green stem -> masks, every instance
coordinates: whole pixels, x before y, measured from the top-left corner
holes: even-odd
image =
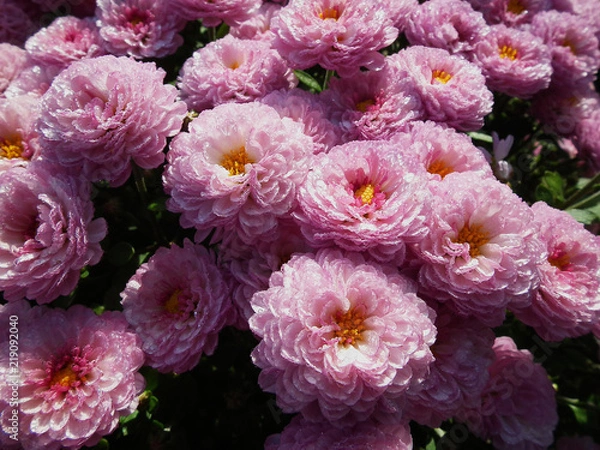
[[[585,185],[579,190],[572,195],[567,199],[564,202],[561,209],[572,209],[576,207],[574,206],[585,204],[598,195],[598,192],[594,193],[594,189],[596,184],[600,183],[600,171]],[[593,193],[589,198],[586,198],[587,195]]]
[[[324,78],[322,90],[324,90],[326,89],[328,85],[330,80],[335,72],[336,71],[330,70],[326,70],[325,76]]]
[[[213,27],[208,27],[209,37],[210,41],[213,42],[217,40],[217,27],[215,26]]]
[[[148,208],[149,204],[148,196],[148,192],[143,172],[141,168],[132,162],[132,171],[136,188],[140,197],[140,200],[142,204],[142,209],[146,219],[150,223],[155,241],[162,245],[167,242],[166,238],[163,234],[154,214],[152,214]]]

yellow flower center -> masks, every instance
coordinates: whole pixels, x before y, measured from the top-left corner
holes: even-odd
[[[339,18],[340,14],[338,7],[333,7],[331,8],[326,8],[322,10],[319,14],[319,18],[323,20],[330,19],[336,20]]]
[[[50,382],[50,386],[60,385],[64,387],[69,387],[78,380],[78,376],[73,370],[71,364],[67,365],[55,373],[52,377]]]
[[[437,81],[440,83],[444,84],[448,83],[451,79],[452,75],[443,70],[437,70],[437,69],[432,72],[432,81]]]
[[[566,270],[570,265],[570,259],[568,253],[562,249],[558,248],[553,252],[549,255],[548,260],[549,263],[560,270]]]
[[[517,59],[518,54],[517,49],[514,48],[506,45],[502,45],[499,49],[499,54],[502,59],[507,58],[511,60],[513,60]]]
[[[9,159],[18,158],[22,157],[23,150],[24,150],[21,138],[19,137],[14,137],[16,138],[0,139],[0,156]]]
[[[181,290],[180,289],[176,289],[170,296],[164,305],[164,309],[168,312],[172,314],[176,314],[181,312],[180,307],[179,296],[181,292]]]
[[[438,174],[443,178],[447,175],[454,172],[452,167],[441,160],[435,160],[428,166],[427,171],[432,174]]]
[[[469,253],[472,259],[481,255],[480,247],[486,244],[489,240],[487,233],[483,230],[481,226],[476,225],[472,227],[465,225],[460,231],[455,241],[454,242],[463,244],[466,243],[469,245]]]
[[[238,149],[232,151],[224,155],[221,161],[221,166],[228,170],[230,175],[231,176],[243,174],[245,173],[245,165],[254,163],[248,156],[244,147],[243,146]]]
[[[375,101],[371,99],[367,99],[356,104],[356,110],[365,113],[369,107],[374,105]]]
[[[337,343],[341,346],[346,347],[349,345],[353,345],[362,340],[362,333],[366,328],[363,323],[365,318],[363,313],[352,308],[344,313],[338,311],[335,315],[334,320],[337,325],[338,325],[339,329],[334,331],[334,336],[339,339]]]
[[[562,43],[562,46],[569,48],[570,50],[573,55],[577,55],[577,49],[576,47],[570,39],[566,38],[565,39]]]
[[[355,191],[354,194],[355,198],[360,199],[363,205],[366,204],[371,204],[373,200],[375,193],[375,186],[371,184],[365,184]]]
[[[512,14],[518,15],[522,13],[526,10],[525,6],[522,4],[520,0],[509,0],[507,6],[507,12],[514,13]]]

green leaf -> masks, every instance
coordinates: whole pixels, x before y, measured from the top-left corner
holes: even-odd
[[[573,412],[577,421],[580,425],[586,425],[588,421],[588,415],[586,410],[577,406],[570,404],[569,406],[570,408]]]
[[[566,184],[561,175],[553,171],[546,171],[539,184],[536,189],[536,198],[552,205],[555,205],[564,201],[564,189]]]
[[[299,70],[294,70],[294,72],[299,81],[311,90],[311,91],[320,92],[323,90],[319,82],[313,77],[309,74],[303,71]]]
[[[135,410],[132,414],[120,418],[119,421],[121,425],[124,425],[136,419],[139,414],[139,410]]]
[[[434,439],[431,439],[431,440],[427,445],[425,448],[425,450],[436,450],[437,446],[436,447],[436,443]]]
[[[493,139],[490,135],[479,132],[468,132],[469,138],[470,136],[472,140],[475,140],[488,143],[493,143]]]
[[[565,210],[576,220],[581,223],[587,225],[591,224],[599,218],[595,213],[590,210],[572,209]]]

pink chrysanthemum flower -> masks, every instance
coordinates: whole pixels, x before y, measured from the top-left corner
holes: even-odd
[[[316,155],[313,159],[310,171],[298,194],[299,208],[293,215],[301,225],[303,234],[313,247],[322,247],[334,244],[350,251],[367,251],[379,261],[394,261],[401,263],[404,259],[406,243],[419,241],[427,232],[427,215],[422,205],[428,201],[428,192],[424,185],[424,178],[413,170],[408,161],[399,157],[396,147],[384,141],[354,141],[333,148],[329,153]]]
[[[600,320],[600,238],[587,231],[584,227],[566,212],[555,209],[542,202],[538,202],[532,206],[534,218],[540,229],[540,237],[546,247],[545,258],[539,267],[541,281],[530,306],[526,308],[513,310],[517,318],[534,328],[544,340],[559,341],[568,337],[577,337],[591,332],[594,324]]]
[[[258,10],[261,4],[261,0],[220,0],[216,2],[213,0],[174,0],[171,3],[176,12],[186,21],[200,19],[205,27],[214,27],[223,22],[230,26],[234,26],[243,22],[251,18],[254,13]]]
[[[16,97],[27,95],[41,97],[49,88],[53,80],[64,68],[56,65],[41,65],[32,63],[28,58],[28,62],[15,79],[10,84],[4,92],[5,98]]]
[[[145,169],[157,168],[163,161],[167,137],[175,135],[180,129],[187,109],[184,103],[178,100],[175,86],[162,84],[165,72],[153,63],[141,63],[129,58],[107,55],[101,57],[76,61],[58,75],[42,99],[42,111],[38,125],[43,149],[43,155],[64,166],[81,171],[90,181],[108,180],[112,186],[122,185],[131,174],[131,161]]]
[[[282,265],[288,261],[294,253],[306,253],[313,250],[305,240],[296,222],[289,219],[283,219],[277,226],[275,239],[254,241],[251,245],[243,242],[235,232],[226,233],[219,245],[219,259],[234,279],[233,301],[237,314],[236,327],[240,329],[248,329],[248,320],[253,313],[250,301],[254,293],[269,288],[269,279],[272,273],[281,269]]]
[[[488,368],[494,359],[493,345],[495,336],[491,328],[485,326],[476,320],[460,318],[445,308],[438,308],[435,324],[438,332],[436,342],[431,348],[436,360],[432,364],[430,373],[423,383],[408,391],[407,396],[406,415],[419,423],[434,428],[439,427],[443,421],[453,417],[461,408],[477,406],[488,379]]]
[[[80,180],[47,170],[43,164],[30,163],[27,168],[15,167],[0,173],[0,215],[3,226],[0,230],[0,287],[6,300],[14,301],[24,297],[35,300],[40,304],[49,302],[61,295],[67,295],[76,287],[82,267],[98,263],[102,254],[100,243],[107,231],[105,220],[93,218],[94,210],[90,197],[88,184]]]
[[[395,65],[386,65],[381,71],[375,71],[359,72],[349,77],[343,78],[332,78],[327,90],[323,91],[321,95],[323,102],[329,105],[331,120],[338,125],[343,134],[343,141],[386,139],[398,132],[407,129],[409,123],[414,120],[420,119],[424,114],[419,93],[410,77]]]
[[[593,170],[600,171],[600,107],[596,107],[589,116],[584,118],[577,123],[574,132],[576,145],[581,154],[582,158],[586,160]]]
[[[405,29],[410,20],[412,12],[419,6],[419,0],[395,0],[390,2],[381,2],[381,6],[385,9],[393,24],[400,31],[405,31]]]
[[[600,10],[597,4],[594,0],[553,0],[553,8],[558,11],[571,13],[586,18],[594,29],[596,36],[600,42]]]
[[[294,69],[306,69],[317,64],[326,69],[335,71],[342,76],[349,76],[359,71],[360,67],[371,69],[380,69],[384,63],[384,56],[377,51],[393,43],[398,34],[398,29],[393,26],[386,7],[368,0],[291,0],[271,22],[271,27],[276,36],[273,45],[289,62]]]
[[[543,11],[549,10],[552,6],[552,0],[466,0],[472,5],[474,9],[482,13],[488,24],[498,24],[502,23],[510,27],[530,23],[535,15]]]
[[[214,259],[205,248],[186,239],[182,248],[174,244],[169,248],[159,248],[147,263],[142,264],[127,284],[121,295],[124,314],[143,342],[142,347],[147,357],[147,364],[162,372],[171,372],[180,373],[190,370],[196,365],[203,354],[211,355],[216,348],[219,332],[231,319],[231,295],[229,287]]]
[[[4,97],[4,93],[11,83],[21,72],[25,67],[27,63],[27,58],[25,50],[17,46],[4,42],[0,42],[0,97]]]
[[[294,88],[290,90],[283,89],[271,92],[261,99],[259,101],[272,107],[278,111],[281,117],[287,117],[299,123],[303,128],[305,134],[311,137],[314,145],[314,153],[326,152],[334,146],[341,143],[341,130],[329,120],[329,105],[320,97],[307,91],[298,88]]]
[[[484,77],[478,67],[459,56],[449,54],[446,50],[419,46],[411,46],[387,58],[389,63],[397,65],[400,70],[405,70],[414,81],[421,98],[425,112],[424,119],[444,123],[461,131],[472,131],[481,128],[485,116],[491,112],[493,103],[493,96],[486,86]]]
[[[59,14],[64,11],[68,11],[72,14],[78,17],[84,17],[93,16],[96,6],[96,0],[31,0],[31,2],[37,5],[41,11],[50,12],[50,13]]]
[[[495,180],[470,173],[454,173],[446,176],[443,183],[437,183],[430,188],[434,193],[432,204],[433,218],[430,223],[430,232],[418,245],[417,249],[424,263],[419,272],[419,280],[424,290],[437,300],[444,302],[461,316],[474,316],[487,325],[497,326],[503,321],[505,309],[509,303],[526,305],[531,302],[531,293],[538,285],[537,267],[543,256],[542,245],[537,236],[537,228],[532,222],[533,214],[529,207],[507,186]]]
[[[452,54],[458,54],[469,58],[475,44],[481,40],[488,31],[488,26],[481,13],[474,10],[467,1],[459,0],[430,0],[418,6],[412,13],[406,27],[405,34],[411,44],[445,49]]]
[[[266,42],[240,39],[229,35],[210,43],[195,52],[184,64],[178,79],[178,86],[181,91],[181,97],[192,110],[201,111],[227,102],[247,103],[260,98],[272,91],[280,89],[290,89],[297,85],[297,79],[285,60]]]
[[[100,34],[109,52],[115,55],[128,55],[137,59],[150,58],[159,58],[174,53],[183,42],[183,38],[177,33],[185,26],[185,21],[169,11],[170,4],[162,0],[97,0],[96,16]]]
[[[272,42],[274,38],[274,34],[271,30],[271,19],[278,14],[282,7],[282,5],[265,2],[260,7],[250,18],[236,25],[230,27],[229,33],[234,37],[241,39],[262,40],[268,42]]]
[[[577,126],[584,120],[590,117],[595,109],[600,108],[600,96],[591,83],[578,83],[577,85],[569,89],[557,87],[551,87],[537,94],[532,100],[531,111],[534,116],[543,123],[546,128],[562,136],[571,136],[575,131]]]
[[[4,43],[21,46],[26,40],[37,28],[32,20],[22,8],[22,1],[12,0],[0,0],[0,11],[3,11],[0,15],[0,43]]]
[[[490,32],[476,44],[474,52],[474,61],[478,64],[486,78],[487,86],[492,90],[523,99],[530,98],[536,93],[548,87],[553,73],[550,50],[540,39],[528,31],[509,28],[502,24],[490,26]]]
[[[257,237],[269,234],[276,228],[278,219],[288,215],[295,206],[297,186],[303,181],[308,170],[309,157],[313,152],[311,139],[302,132],[301,126],[290,119],[280,117],[276,110],[266,105],[254,102],[242,104],[234,103],[224,104],[203,112],[189,124],[189,132],[181,133],[172,140],[167,157],[169,162],[164,175],[165,189],[171,197],[167,202],[167,207],[174,212],[181,213],[180,222],[183,227],[196,227],[202,234],[214,227],[237,230],[245,242],[252,243]]]
[[[532,33],[541,37],[544,42],[551,50],[553,72],[552,83],[560,87],[570,87],[583,80],[593,82],[596,73],[600,67],[600,53],[599,42],[594,33],[593,29],[585,18],[568,13],[555,11],[546,11],[535,16],[530,27]]]
[[[389,140],[403,157],[414,160],[421,169],[429,181],[441,181],[450,173],[476,172],[483,177],[493,178],[493,174],[490,166],[482,152],[474,145],[469,137],[465,134],[431,121],[424,122],[415,121],[410,124],[410,131],[403,133],[399,133],[393,136]]]
[[[358,254],[342,255],[338,250],[324,249],[315,254],[296,255],[270,278],[269,289],[255,293],[251,302],[256,313],[249,319],[250,328],[261,340],[252,353],[253,362],[260,368],[259,383],[263,389],[277,394],[277,402],[284,412],[301,412],[306,419],[313,422],[325,419],[337,427],[350,426],[380,413],[383,407],[386,414],[392,414],[394,401],[403,395],[408,388],[422,382],[433,359],[429,346],[433,344],[436,332],[432,320],[435,314],[414,292],[414,285],[392,269],[368,263]]]
[[[495,360],[489,368],[490,377],[478,407],[462,410],[458,416],[459,420],[465,422],[473,433],[484,439],[491,439],[494,448],[501,450],[545,450],[553,441],[553,432],[558,420],[556,405],[555,392],[545,370],[541,365],[534,363],[532,354],[526,350],[519,350],[510,337],[500,337],[495,340],[494,346]]]
[[[25,301],[0,306],[0,316],[5,324],[13,314],[18,316],[19,338],[19,391],[18,406],[11,405],[8,400],[12,398],[10,381],[15,379],[15,373],[9,370],[8,351],[0,356],[0,440],[7,444],[10,415],[15,408],[18,412],[18,436],[21,447],[27,450],[43,449],[47,450],[78,449],[84,446],[93,446],[104,436],[114,431],[119,424],[119,418],[129,415],[137,408],[139,395],[144,387],[144,379],[138,371],[145,361],[139,337],[129,330],[127,323],[121,312],[105,312],[100,316],[80,305],[64,310],[38,306],[30,308]],[[2,333],[2,347],[8,346],[8,333]]]
[[[391,424],[381,424],[374,421],[365,421],[351,427],[341,428],[335,428],[325,422],[315,423],[306,420],[299,415],[293,418],[280,434],[269,436],[265,444],[265,450],[361,450],[369,449],[386,450],[412,450],[413,444],[409,425],[403,422]]]
[[[55,65],[63,68],[75,61],[86,58],[92,58],[106,54],[98,29],[93,19],[89,18],[82,19],[72,16],[57,17],[51,24],[37,32],[26,41],[25,46],[27,53],[33,62],[40,65]]]
[[[38,143],[38,135],[35,126],[39,113],[39,99],[35,97],[26,95],[4,99],[0,99],[0,172],[16,164],[21,165],[26,165],[30,160],[38,159],[40,151]]]

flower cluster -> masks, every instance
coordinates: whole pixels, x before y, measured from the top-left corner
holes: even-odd
[[[452,426],[468,427],[473,439],[488,441],[497,449],[548,449],[560,424],[556,398],[562,374],[549,374],[530,351],[517,348],[525,334],[548,341],[600,337],[600,239],[597,234],[600,154],[600,98],[595,85],[600,63],[600,16],[589,0],[288,0],[166,0],[0,1],[0,320],[21,322],[18,398],[12,402],[10,355],[0,353],[0,442],[3,448],[48,449],[92,447],[131,421],[145,421],[148,448],[178,429],[152,417],[162,386],[181,383],[195,392],[207,383],[189,381],[209,373],[243,378],[243,383],[222,396],[229,414],[252,397],[272,396],[267,408],[287,414],[285,422],[261,438],[265,449],[410,449],[417,445],[442,447],[440,436]],[[240,358],[254,365],[256,379],[237,370]],[[233,335],[240,339],[221,352],[221,344]],[[562,163],[578,172],[561,178]],[[562,430],[562,445],[572,445]],[[205,405],[193,412],[207,416]]]

